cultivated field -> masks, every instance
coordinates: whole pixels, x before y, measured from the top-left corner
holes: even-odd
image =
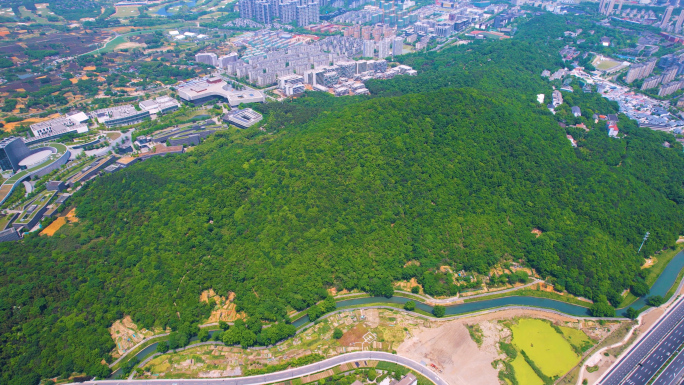
[[[511,326],[511,330],[513,334],[512,343],[519,351],[524,351],[542,372],[549,377],[560,376],[564,374],[579,362],[580,356],[573,349],[571,344],[547,322],[536,319],[520,319],[516,324]],[[575,335],[575,340],[579,337]]]
[[[544,385],[544,382],[538,377],[534,371],[521,355],[518,355],[511,363],[514,369],[516,378],[520,384],[533,385]]]

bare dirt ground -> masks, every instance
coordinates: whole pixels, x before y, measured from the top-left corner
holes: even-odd
[[[657,261],[657,258],[653,257],[646,259],[644,263],[641,267],[641,269],[644,269],[652,267]]]
[[[505,356],[498,351],[498,342],[508,336],[509,331],[498,324],[496,321],[518,317],[530,317],[546,319],[555,322],[576,322],[575,318],[539,311],[534,311],[519,309],[513,309],[494,312],[477,316],[451,321],[445,321],[437,327],[428,328],[423,326],[415,330],[412,337],[404,341],[397,349],[398,354],[429,365],[434,364],[442,370],[441,376],[452,385],[492,385],[499,384],[498,370],[492,367],[492,362]],[[472,339],[465,325],[478,323],[483,333],[483,341],[480,348]]]
[[[497,370],[492,367],[491,362],[500,357],[496,349],[496,342],[499,338],[496,327],[488,328],[481,348],[472,340],[463,322],[450,322],[433,329],[422,328],[411,338],[402,343],[397,350],[398,354],[429,365],[433,364],[442,370],[441,376],[452,385],[491,385],[498,384]],[[497,326],[486,321],[485,324]],[[486,335],[490,333],[495,335]]]
[[[234,293],[229,293],[228,298],[217,295],[212,288],[201,293],[200,298],[200,302],[207,302],[212,298],[216,304],[215,308],[213,309],[209,318],[206,322],[208,323],[212,323],[220,321],[232,322],[239,318],[244,318],[244,313],[238,314],[235,310],[235,304],[231,302],[235,297]]]
[[[146,44],[131,42],[127,42],[117,45],[115,48],[115,50],[120,50],[124,49],[135,48],[140,47],[144,49],[146,46]]]
[[[112,356],[117,357],[121,355],[129,349],[134,346],[145,338],[154,334],[154,333],[145,329],[139,329],[129,316],[125,316],[122,320],[117,320],[110,328],[110,334],[117,346]]]

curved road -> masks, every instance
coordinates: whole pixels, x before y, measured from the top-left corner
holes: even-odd
[[[368,351],[348,353],[305,366],[268,374],[245,377],[221,378],[177,379],[128,380],[104,380],[88,381],[80,384],[97,385],[95,384],[108,385],[207,385],[256,385],[280,382],[297,378],[329,369],[342,364],[370,360],[396,363],[409,368],[421,374],[429,379],[436,385],[447,385],[446,381],[437,374],[426,367],[410,359],[385,352]]]

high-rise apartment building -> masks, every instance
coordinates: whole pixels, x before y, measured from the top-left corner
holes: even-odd
[[[403,38],[399,37],[395,37],[393,41],[392,46],[392,55],[394,56],[398,56],[403,54]]]
[[[660,83],[662,78],[661,76],[651,76],[653,77],[646,78],[643,83],[641,89],[642,90],[644,90],[657,87]]]
[[[390,54],[390,50],[391,40],[387,39],[382,39],[378,44],[378,55],[379,59],[383,59],[389,56]]]
[[[677,75],[678,69],[680,69],[676,66],[672,66],[663,72],[662,79],[662,84],[666,84],[674,80],[674,79]]]
[[[255,3],[255,18],[258,22],[266,24],[270,24],[272,15],[271,9],[270,2],[266,1],[259,1]]]
[[[279,15],[281,23],[288,24],[296,20],[297,10],[297,3],[293,1],[281,0],[279,4]]]
[[[373,38],[376,42],[380,42],[382,39],[383,28],[380,26],[376,26],[373,30],[372,32]]]
[[[375,42],[372,40],[364,40],[363,43],[363,56],[366,57],[371,57],[371,59],[374,55],[375,47]]]
[[[665,13],[662,20],[660,24],[660,28],[662,29],[666,28],[669,23],[672,13],[674,9],[674,6],[668,6],[666,9]]]
[[[632,65],[625,77],[625,82],[630,83],[638,79],[642,79],[648,77],[652,72],[655,66],[657,59],[653,58],[646,62]]]
[[[214,53],[199,53],[195,55],[195,61],[199,63],[202,63],[213,66],[218,66],[218,59],[216,54]]]
[[[254,2],[253,0],[240,0],[238,4],[240,16],[242,18],[249,19],[253,19],[255,14],[254,15],[254,10],[253,6]]]
[[[357,39],[360,39],[361,37],[361,28],[359,24],[355,24],[352,28],[352,36]]]
[[[363,26],[361,32],[363,41],[364,40],[371,40],[371,35],[372,27],[370,26]]]
[[[220,68],[225,68],[231,63],[235,63],[238,59],[238,54],[234,52],[227,55],[221,56],[218,60],[218,64]]]
[[[276,19],[280,19],[280,22],[286,24],[296,20],[298,26],[302,27],[320,22],[320,6],[318,0],[239,0],[240,17],[245,18],[252,19],[265,24],[271,23]]]
[[[675,29],[675,33],[680,33],[681,31],[682,24],[684,23],[684,9],[683,9],[677,19]]]

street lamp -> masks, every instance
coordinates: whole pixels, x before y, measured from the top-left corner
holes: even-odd
[[[638,253],[639,253],[643,246],[645,242],[648,238],[650,234],[649,232],[646,232],[641,245],[638,251]]]

